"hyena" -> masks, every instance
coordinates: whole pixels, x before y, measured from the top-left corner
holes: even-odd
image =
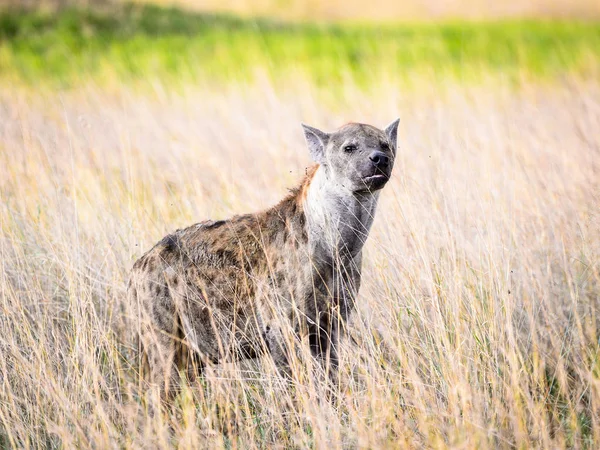
[[[137,336],[143,360],[143,369],[150,381],[161,385],[163,394],[172,390],[182,370],[190,379],[199,373],[207,362],[216,363],[257,357],[268,352],[280,370],[289,371],[289,335],[299,344],[309,345],[312,355],[322,362],[330,375],[337,371],[340,328],[353,309],[361,278],[362,250],[372,224],[380,192],[390,178],[396,153],[398,119],[383,130],[366,124],[350,123],[329,134],[303,124],[306,142],[315,165],[308,170],[302,183],[274,207],[258,213],[235,216],[227,220],[205,221],[167,235],[133,265],[128,290],[128,304],[131,308],[132,327]]]

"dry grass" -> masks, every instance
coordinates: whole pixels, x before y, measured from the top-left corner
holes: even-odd
[[[275,91],[267,84],[169,94],[159,86],[152,96],[139,96],[125,90],[108,95],[93,86],[63,95],[4,90],[0,91],[0,447],[188,448],[339,447],[445,448],[518,447],[586,447],[600,439],[600,365],[598,358],[600,287],[600,132],[600,87],[596,84],[571,84],[551,90],[525,87],[518,92],[454,89],[403,96],[390,80],[368,94],[347,86],[336,100],[306,85]],[[258,365],[212,367],[200,384],[185,390],[172,408],[152,415],[155,393],[140,391],[125,350],[111,331],[132,261],[170,230],[204,219],[261,209],[275,202],[299,179],[308,163],[299,121],[330,129],[352,118],[382,125],[401,115],[400,150],[393,183],[385,189],[368,247],[359,310],[349,327],[358,344],[344,343],[342,355],[342,389],[334,404],[321,398],[321,387],[299,375],[295,387],[284,387],[267,360]]]

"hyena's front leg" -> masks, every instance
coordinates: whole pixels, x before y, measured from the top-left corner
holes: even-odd
[[[336,312],[322,312],[317,323],[309,326],[309,341],[312,354],[319,362],[331,381],[337,382],[337,375],[339,362],[338,351],[339,345],[340,323],[341,317]]]
[[[327,308],[319,314],[318,323],[314,325],[311,331],[311,348],[313,355],[320,360],[331,381],[337,384],[338,380],[339,352],[340,339],[348,318],[355,307],[355,301],[360,285],[360,278],[362,258],[361,252],[353,258],[349,256],[340,259],[340,264],[335,268],[331,277],[327,283],[328,298],[322,302]]]

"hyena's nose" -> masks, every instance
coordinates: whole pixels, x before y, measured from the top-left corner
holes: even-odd
[[[384,168],[388,166],[389,164],[389,158],[387,155],[380,151],[373,151],[369,156],[369,158],[377,168]]]

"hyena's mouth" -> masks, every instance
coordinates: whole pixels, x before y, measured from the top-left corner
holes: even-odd
[[[363,181],[368,182],[372,181],[383,180],[387,181],[389,178],[387,175],[383,174],[376,174],[374,175],[368,176],[363,178]]]
[[[389,179],[388,175],[380,173],[372,175],[365,177],[363,177],[362,180],[366,187],[370,190],[374,190],[381,189],[386,184]]]

